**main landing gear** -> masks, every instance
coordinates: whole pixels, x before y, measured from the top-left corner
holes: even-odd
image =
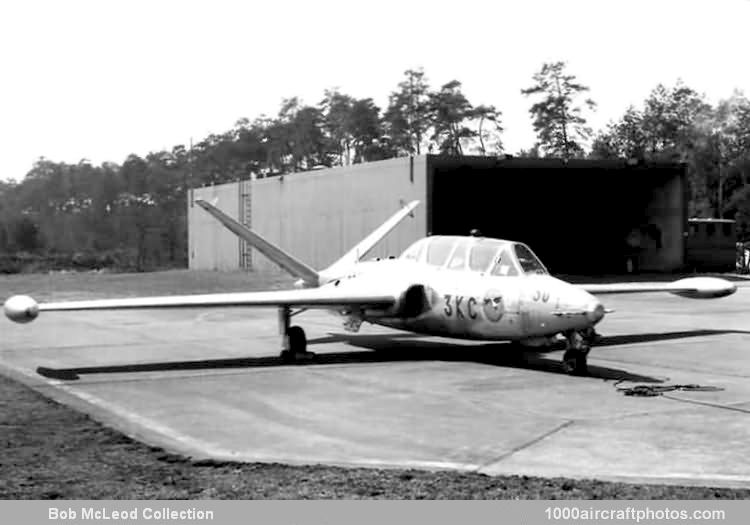
[[[572,330],[564,334],[567,341],[567,347],[563,356],[562,367],[565,372],[572,375],[586,375],[588,371],[587,362],[587,356],[591,348],[591,344],[597,335],[592,329],[582,331]]]
[[[301,312],[299,311],[293,313],[289,307],[284,306],[279,308],[279,325],[282,338],[283,349],[280,354],[280,357],[283,362],[291,363],[311,360],[315,354],[311,352],[307,351],[307,341],[305,331],[299,326],[290,326],[291,317]]]

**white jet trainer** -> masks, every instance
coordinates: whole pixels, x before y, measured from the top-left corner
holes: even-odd
[[[688,298],[719,298],[736,292],[735,285],[723,279],[704,277],[685,278],[671,283],[574,285],[552,277],[530,248],[523,243],[475,236],[432,236],[416,241],[398,258],[364,262],[360,261],[375,245],[418,206],[419,201],[410,202],[330,267],[318,272],[267,241],[204,200],[195,200],[197,204],[281,267],[299,279],[292,290],[39,303],[27,296],[13,296],[4,304],[5,316],[18,323],[29,322],[46,311],[198,307],[277,306],[283,340],[282,359],[290,361],[313,356],[306,349],[306,334],[300,326],[290,326],[291,317],[307,309],[315,308],[330,309],[344,317],[344,329],[357,332],[363,321],[423,334],[469,339],[519,342],[526,345],[541,345],[562,334],[567,342],[562,364],[567,373],[584,374],[587,369],[587,355],[595,337],[594,327],[608,312],[594,294],[653,292],[665,291]]]

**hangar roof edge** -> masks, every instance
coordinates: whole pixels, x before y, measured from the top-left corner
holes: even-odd
[[[514,157],[510,155],[498,156],[488,156],[472,155],[454,156],[431,154],[412,155],[411,159],[419,159],[420,164],[426,165],[428,170],[432,168],[457,168],[464,167],[487,168],[525,168],[600,169],[622,170],[627,169],[657,169],[680,170],[685,173],[687,164],[683,163],[662,161],[640,161],[621,159],[574,159],[566,160],[558,158],[540,158]],[[334,166],[323,169],[318,168],[312,170],[281,174],[255,179],[259,183],[283,182],[286,177],[301,177],[309,178],[324,177],[331,173],[352,170],[376,170],[380,167],[389,164],[408,163],[410,156],[405,156],[345,166]],[[216,185],[217,187],[252,180],[248,178]],[[200,189],[213,186],[196,186],[190,189]]]
[[[658,161],[649,161],[633,159],[580,159],[542,158],[516,157],[511,155],[499,156],[480,156],[476,155],[454,156],[429,154],[420,156],[425,158],[433,165],[446,165],[450,166],[479,164],[480,165],[502,167],[542,167],[549,168],[553,167],[578,169],[585,168],[605,168],[610,169],[641,168],[684,169],[687,164],[680,162]]]

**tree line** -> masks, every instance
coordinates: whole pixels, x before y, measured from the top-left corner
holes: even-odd
[[[433,89],[423,70],[407,70],[382,110],[371,98],[358,99],[335,89],[326,90],[317,105],[309,105],[294,97],[282,101],[277,115],[238,120],[230,131],[211,135],[191,146],[177,145],[170,151],[150,152],[145,158],[131,153],[122,164],[106,163],[96,166],[84,159],[75,165],[40,158],[21,181],[0,182],[0,271],[17,271],[24,267],[113,267],[140,270],[157,267],[187,266],[186,192],[190,188],[257,177],[269,177],[324,167],[341,166],[421,153],[502,155],[502,112],[493,105],[470,103],[457,79]],[[521,94],[527,97],[537,141],[530,149],[515,152],[518,156],[679,161],[688,164],[691,215],[737,217],[743,232],[750,230],[750,194],[747,183],[750,172],[750,101],[739,92],[713,106],[702,95],[680,82],[671,87],[658,84],[639,108],[629,107],[622,116],[594,134],[586,119],[596,106],[587,87],[567,71],[565,62],[545,63]]]

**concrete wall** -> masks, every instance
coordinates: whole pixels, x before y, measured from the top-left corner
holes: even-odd
[[[193,269],[226,271],[239,269],[240,265],[240,251],[241,243],[237,237],[201,208],[193,203],[194,199],[199,197],[210,202],[217,198],[217,206],[234,219],[240,219],[240,182],[194,189],[188,196],[188,244],[189,268]]]
[[[252,226],[255,231],[317,269],[323,269],[337,259],[399,209],[402,204],[418,198],[422,201],[413,218],[405,219],[369,256],[397,255],[415,240],[426,234],[425,195],[425,157],[393,159],[351,166],[256,180],[252,185]],[[265,270],[276,267],[260,254],[254,254],[252,267]]]
[[[661,248],[654,240],[644,236],[643,250],[640,262],[641,271],[675,271],[681,269],[685,262],[685,243],[686,201],[684,197],[685,187],[685,178],[675,176],[662,184],[654,187],[651,200],[648,204],[645,213],[649,223],[657,226],[661,233]]]
[[[194,189],[189,197],[188,210],[190,269],[231,270],[241,268],[263,270],[278,270],[277,266],[253,249],[251,257],[245,256],[245,245],[191,200],[199,197],[209,201],[218,196],[218,206],[229,215],[247,225],[270,241],[317,269],[324,269],[399,209],[402,204],[417,198],[423,203],[415,212],[415,217],[404,220],[368,257],[397,255],[411,243],[426,234],[425,187],[426,157],[394,159],[350,166]]]

